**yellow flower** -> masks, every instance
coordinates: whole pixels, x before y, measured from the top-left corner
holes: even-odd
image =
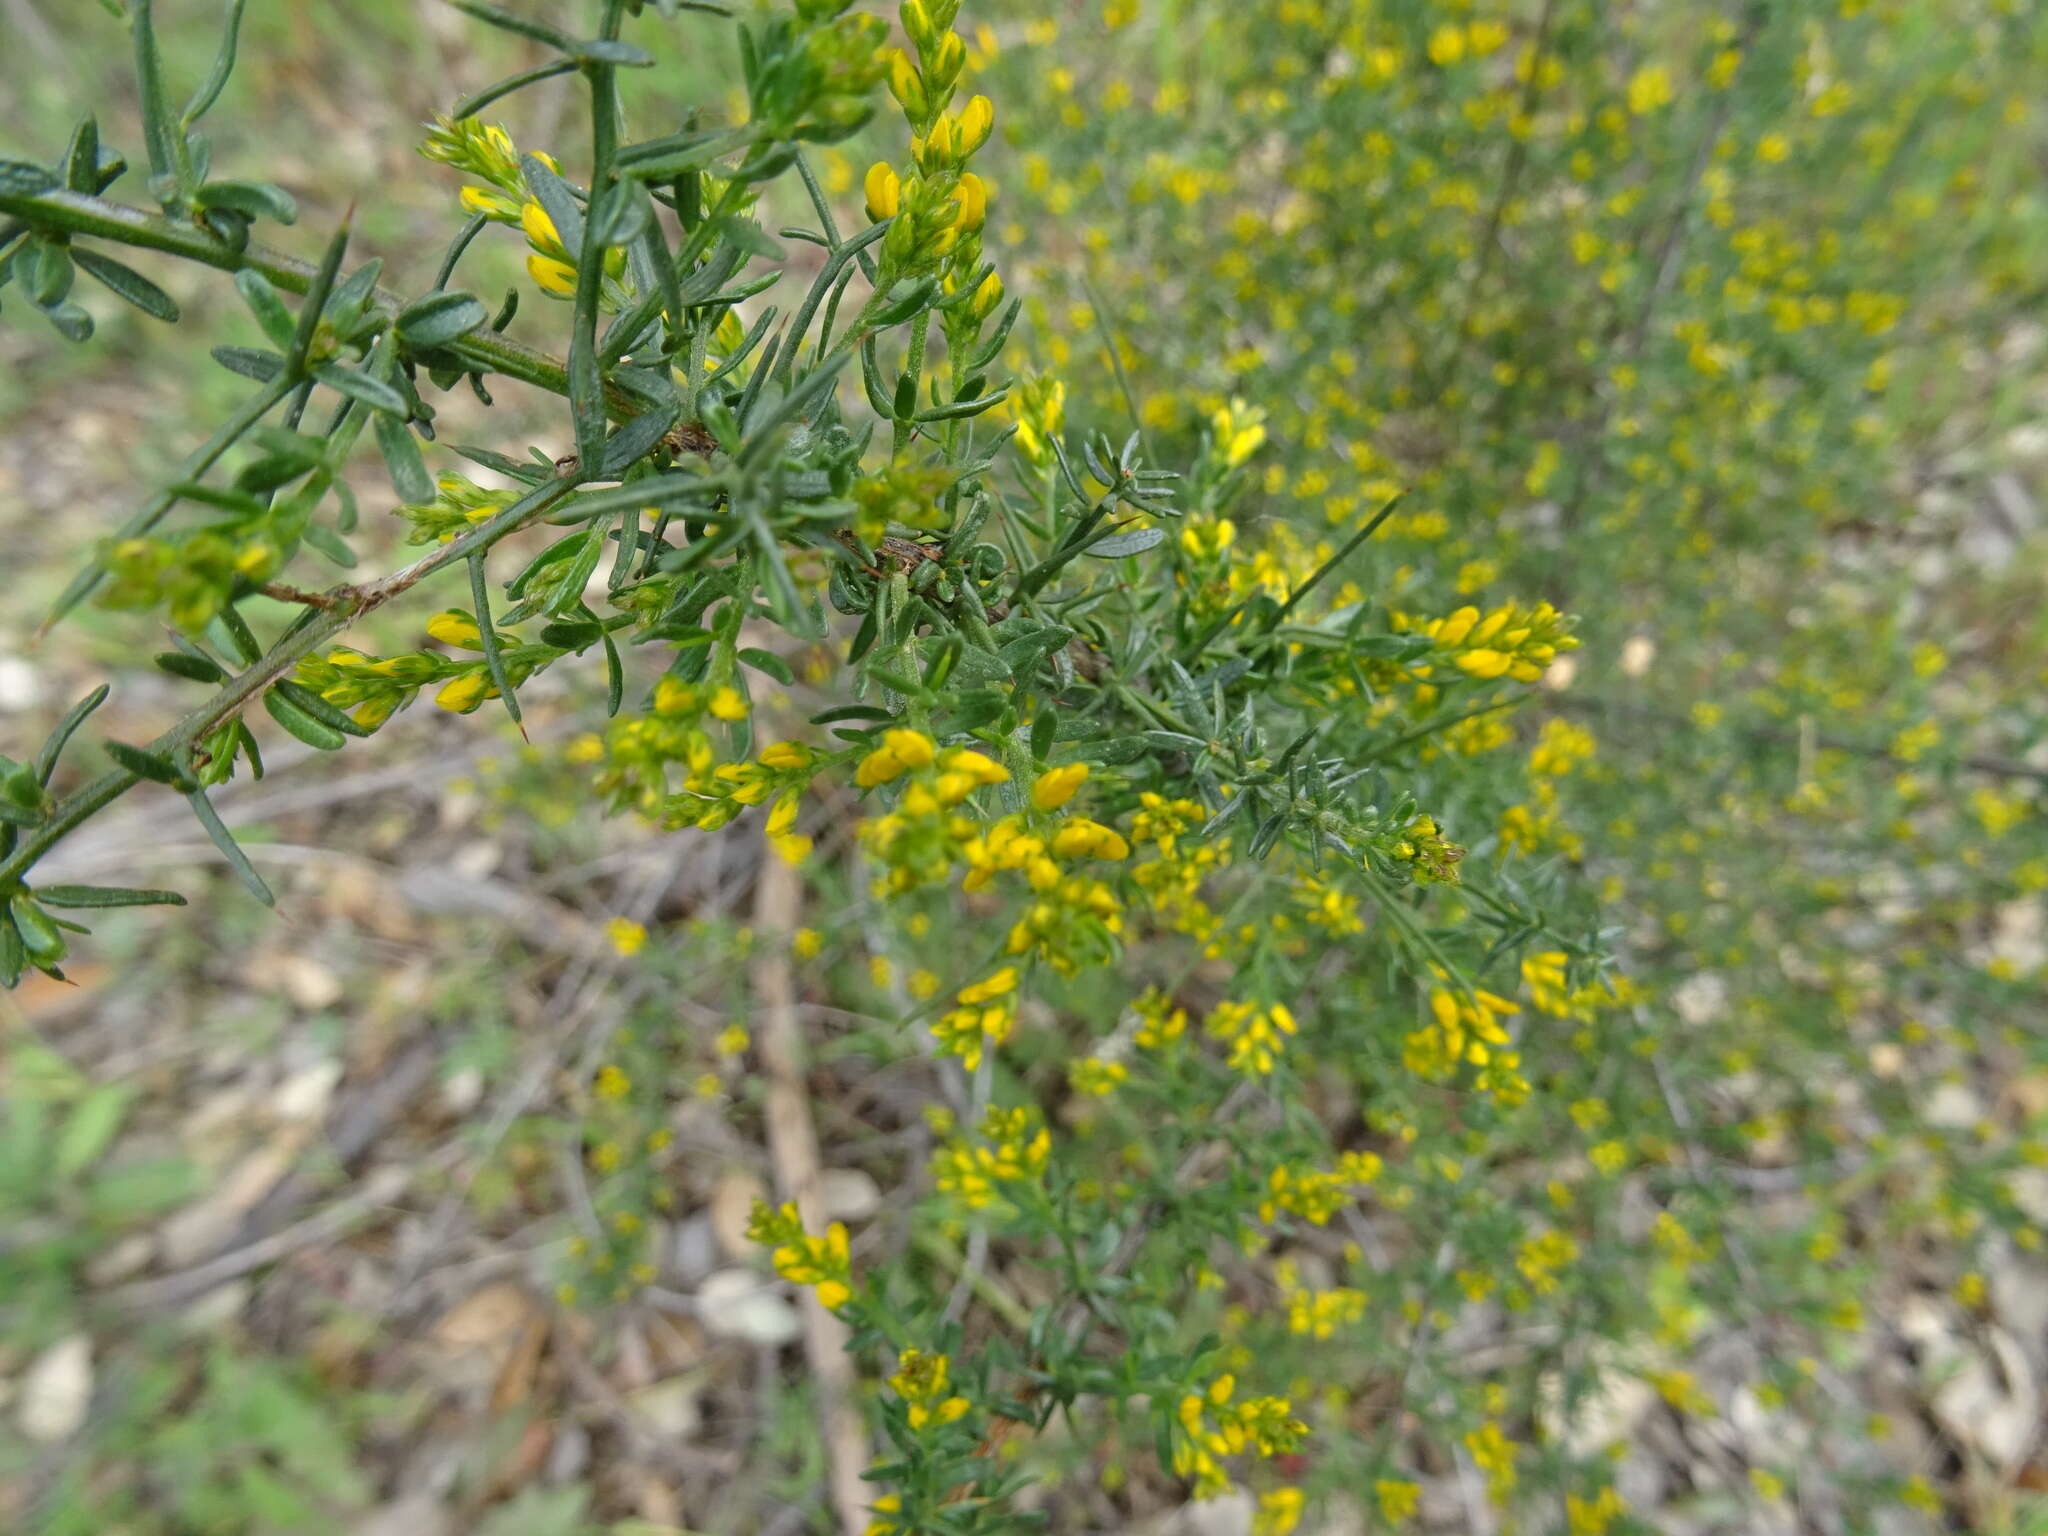
[[[482,646],[479,626],[469,615],[458,610],[447,610],[429,620],[426,627],[430,637],[443,643],[466,649],[480,650]]]
[[[957,995],[957,1002],[969,1006],[978,1006],[1016,990],[1020,978],[1016,966],[1004,966],[985,979],[961,989]]]
[[[1052,852],[1062,858],[1094,858],[1108,860],[1121,860],[1128,857],[1130,849],[1125,839],[1113,829],[1084,818],[1072,818],[1061,825],[1052,840]]]
[[[543,206],[538,201],[527,201],[520,211],[520,224],[530,243],[542,254],[561,256],[567,253],[554,222]]]
[[[962,233],[970,233],[980,230],[985,222],[988,197],[986,184],[975,173],[962,173],[951,195],[960,210],[952,230]]]
[[[1674,99],[1673,87],[1668,69],[1661,65],[1652,65],[1639,70],[1629,82],[1627,93],[1630,112],[1641,117],[1668,104]]]
[[[929,1354],[913,1348],[905,1350],[900,1357],[898,1371],[889,1378],[889,1384],[908,1405],[908,1421],[912,1430],[955,1422],[969,1411],[970,1405],[965,1397],[947,1394],[949,1357],[943,1354]]]
[[[937,748],[931,738],[919,731],[897,728],[884,733],[882,744],[863,758],[856,771],[856,784],[865,788],[888,782],[909,771],[931,765]]]
[[[949,806],[957,804],[979,787],[1006,782],[1010,776],[1008,770],[984,754],[968,749],[952,749],[939,759],[941,773],[935,788],[940,804]]]
[[[736,722],[747,718],[748,710],[746,699],[736,687],[728,684],[720,687],[715,691],[708,707],[714,717],[729,722]]]
[[[987,95],[975,94],[958,115],[956,153],[963,159],[973,154],[988,138],[992,129],[994,113],[993,105]]]
[[[1041,811],[1053,810],[1067,803],[1090,775],[1089,765],[1082,763],[1071,763],[1045,770],[1034,782],[1031,795],[1034,806]]]
[[[531,278],[544,292],[559,297],[572,297],[576,289],[577,277],[575,269],[566,263],[537,253],[528,255],[526,266]]]
[[[822,949],[822,937],[816,930],[806,927],[797,930],[792,940],[792,953],[799,959],[809,959],[815,957]]]
[[[624,916],[615,916],[607,922],[605,931],[608,939],[615,951],[622,956],[630,956],[638,952],[644,945],[649,932],[643,924]]]
[[[1302,1491],[1295,1487],[1282,1487],[1265,1492],[1260,1496],[1252,1528],[1253,1536],[1288,1536],[1298,1525],[1303,1513],[1305,1499]]]
[[[1218,409],[1211,417],[1212,434],[1217,447],[1222,451],[1226,467],[1236,468],[1247,461],[1266,441],[1265,412],[1261,409],[1250,407],[1242,399],[1234,399],[1226,406]]]
[[[436,693],[435,702],[441,708],[458,713],[472,712],[486,699],[497,694],[486,673],[479,671],[466,674],[449,681]]]
[[[459,200],[466,211],[499,221],[506,222],[519,219],[521,206],[510,196],[494,190],[472,186],[463,188]]]
[[[877,161],[869,168],[864,181],[865,208],[871,221],[878,223],[895,216],[900,209],[900,180],[893,168],[883,161]]]

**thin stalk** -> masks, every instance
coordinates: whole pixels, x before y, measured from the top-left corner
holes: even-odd
[[[148,745],[148,751],[179,762],[190,747],[290,672],[297,663],[347,628],[358,618],[407,591],[429,575],[481,552],[540,518],[561,497],[582,482],[578,473],[543,482],[492,518],[468,530],[408,566],[374,582],[334,588],[321,595],[326,602],[276,641],[255,664],[223,685],[210,701],[188,714]],[[49,818],[0,863],[0,890],[16,885],[37,860],[68,833],[142,781],[127,770],[114,770],[59,801]]]

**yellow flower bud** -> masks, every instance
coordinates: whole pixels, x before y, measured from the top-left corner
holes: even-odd
[[[536,253],[527,257],[527,269],[532,280],[545,292],[555,297],[572,297],[576,289],[577,277],[576,269],[564,262]]]
[[[994,111],[988,96],[977,94],[971,98],[956,119],[957,135],[954,152],[963,160],[970,156],[986,142],[992,130]]]
[[[543,206],[538,201],[527,201],[520,210],[520,224],[530,243],[543,254],[566,255],[566,251],[555,224]]]
[[[974,173],[962,173],[952,193],[953,200],[959,205],[960,213],[954,228],[963,234],[979,230],[985,222],[987,203],[986,185]]]
[[[1067,803],[1089,776],[1089,766],[1083,763],[1071,763],[1048,769],[1037,778],[1032,789],[1032,802],[1039,810],[1050,811]]]
[[[1127,841],[1113,829],[1084,818],[1074,818],[1063,824],[1053,836],[1052,851],[1064,858],[1081,857],[1120,860],[1128,857],[1130,850]]]
[[[890,91],[912,123],[920,122],[928,116],[929,106],[923,82],[916,68],[901,49],[892,50],[887,65],[887,82]]]
[[[430,637],[443,643],[466,649],[479,650],[482,646],[479,625],[468,615],[456,610],[448,610],[436,615],[428,621],[426,628]]]
[[[485,672],[475,672],[450,680],[436,693],[435,702],[439,707],[457,713],[470,713],[486,699],[495,696],[496,691]]]
[[[746,700],[737,688],[725,684],[716,690],[708,707],[714,717],[729,722],[736,722],[747,718],[748,708]]]
[[[956,772],[969,776],[976,784],[989,785],[1006,782],[1010,776],[1007,769],[984,754],[966,748],[956,748],[945,754],[941,765],[949,772]]]
[[[508,222],[518,219],[520,215],[520,205],[506,194],[490,189],[472,186],[463,188],[460,194],[460,202],[464,209],[473,214],[480,214],[495,221]]]
[[[1515,659],[1511,655],[1491,649],[1479,648],[1460,653],[1455,659],[1460,669],[1477,678],[1484,679],[1495,679],[1508,672]]]
[[[920,768],[930,765],[936,753],[936,745],[929,736],[914,730],[898,728],[887,731],[884,735],[884,745],[908,768]]]
[[[896,173],[886,162],[877,161],[868,170],[864,184],[866,210],[872,222],[879,222],[896,216],[900,206],[900,182]]]

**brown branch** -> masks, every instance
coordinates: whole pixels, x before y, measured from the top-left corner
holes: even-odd
[[[808,1230],[821,1220],[819,1147],[804,1077],[804,1046],[788,944],[800,918],[802,889],[795,867],[771,852],[764,854],[756,878],[754,916],[757,944],[750,981],[759,1024],[755,1049],[766,1080],[764,1111],[770,1150],[780,1195],[796,1204]],[[867,1433],[855,1404],[855,1377],[847,1349],[851,1331],[808,1290],[801,1299],[806,1360],[816,1387],[819,1430],[826,1451],[831,1502],[844,1536],[860,1536],[869,1523],[870,1489],[862,1475],[870,1461]]]

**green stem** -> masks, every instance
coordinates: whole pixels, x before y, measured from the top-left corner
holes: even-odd
[[[176,762],[196,742],[230,718],[315,650],[349,627],[359,617],[398,596],[437,571],[482,552],[540,518],[562,496],[582,482],[580,473],[574,473],[543,482],[486,522],[482,522],[408,566],[373,583],[333,589],[310,620],[288,631],[252,666],[227,682],[209,702],[188,714],[149,745],[147,750]],[[103,775],[58,803],[51,815],[0,864],[0,890],[16,885],[42,855],[71,831],[142,781],[123,769]]]

